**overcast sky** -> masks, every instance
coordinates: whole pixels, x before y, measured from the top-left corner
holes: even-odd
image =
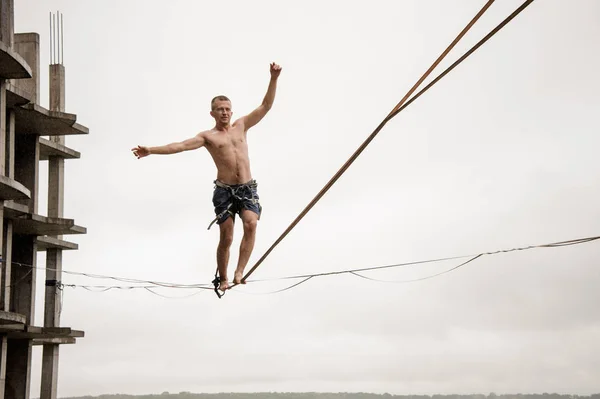
[[[81,247],[64,255],[65,270],[179,283],[207,283],[213,279],[218,228],[206,229],[214,215],[211,200],[216,170],[206,150],[137,160],[129,150],[136,145],[159,145],[182,140],[213,126],[208,103],[215,94],[230,96],[235,118],[258,106],[267,89],[270,61],[283,65],[275,104],[268,116],[249,132],[250,158],[264,209],[250,268],[485,3],[481,1],[414,0],[390,1],[140,1],[15,0],[15,31],[41,33],[42,105],[48,107],[49,11],[63,12],[67,112],[74,113],[91,134],[67,139],[67,145],[82,153],[81,159],[67,161],[65,215],[88,229],[87,235],[67,237]],[[280,294],[260,295],[288,286],[291,281],[254,283],[231,291],[220,301],[210,290],[182,299],[166,299],[143,290],[92,292],[79,288],[65,288],[61,325],[86,331],[86,337],[61,349],[59,396],[111,393],[299,391],[355,391],[399,393],[556,392],[587,394],[599,391],[600,360],[600,243],[570,247],[532,250],[484,257],[452,273],[413,284],[377,283],[349,275],[318,278]],[[251,276],[265,279],[477,253],[598,235],[600,231],[599,78],[600,1],[539,0],[534,3],[475,54],[390,123],[329,192]],[[518,0],[497,1],[437,70],[448,65],[522,3]],[[457,261],[367,273],[369,277],[390,281],[423,277],[455,266]],[[41,348],[35,348],[31,396],[39,395]],[[64,275],[64,284],[122,284],[117,282]],[[39,272],[37,323],[43,324],[43,272]],[[234,268],[242,229],[237,224],[230,266]],[[160,289],[161,295],[181,297],[197,291]],[[47,166],[40,171],[40,190],[47,188]],[[45,213],[47,201],[42,195],[39,213]]]

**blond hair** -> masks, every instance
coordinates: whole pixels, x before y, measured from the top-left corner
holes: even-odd
[[[231,102],[229,98],[223,95],[219,95],[219,96],[214,97],[211,102],[211,110],[214,110],[215,108],[215,103],[218,101],[227,101]]]

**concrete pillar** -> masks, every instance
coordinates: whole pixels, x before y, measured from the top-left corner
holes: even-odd
[[[16,201],[20,203],[28,206],[31,213],[37,213],[37,205],[39,174],[39,140],[37,136],[33,135],[23,135],[16,136],[15,145],[15,179],[31,191],[31,198]]]
[[[0,239],[2,243],[1,249],[4,262],[2,265],[2,271],[0,279],[1,283],[0,310],[6,311],[10,310],[9,304],[10,298],[11,281],[12,241],[12,222],[2,219],[4,222],[0,232]],[[8,340],[5,335],[0,338],[0,398],[4,398],[6,379],[7,364],[8,344]],[[3,205],[0,205],[1,210],[0,217],[3,217]]]
[[[37,213],[37,201],[39,150],[38,137],[26,135],[17,139],[15,151],[17,156],[15,160],[16,174],[16,180],[25,185],[31,191],[31,199],[18,202],[28,205],[31,213]],[[28,63],[32,70],[32,78],[15,80],[14,84],[18,87],[32,94],[37,104],[40,104],[40,94],[39,90],[40,74],[40,53],[39,36],[37,33],[23,33],[14,36],[14,41],[15,51]],[[36,156],[31,157],[32,153]]]
[[[3,260],[0,263],[0,310],[5,310],[4,305],[5,299],[4,292],[9,284],[10,286],[10,279],[7,280],[5,271],[6,269],[4,261],[6,261],[5,256],[6,252],[4,237],[5,224],[4,217],[4,202],[0,201],[0,258]]]
[[[65,67],[61,64],[54,64],[49,66],[50,70],[50,100],[49,102],[50,106],[50,110],[64,112],[65,110]],[[59,137],[65,137],[63,136],[56,136]]]
[[[0,212],[3,222],[0,231],[0,235],[2,243],[1,249],[3,261],[0,278],[1,283],[0,290],[0,310],[6,311],[10,311],[11,286],[12,282],[12,244],[13,230],[12,221],[3,218],[2,212]],[[15,130],[15,115],[13,111],[8,111],[6,122],[6,128],[5,145],[1,146],[5,149],[5,162],[1,162],[5,167],[4,171],[6,176],[14,179],[14,156]],[[9,341],[5,335],[0,341],[0,398],[5,398],[6,374],[7,367],[8,345]]]
[[[44,327],[60,327],[60,293],[56,285],[51,284],[51,282],[60,281],[62,268],[62,250],[58,249],[47,249],[47,261],[46,280],[49,284],[46,285],[45,296],[45,304]],[[43,345],[40,399],[57,399],[57,394],[58,374],[60,345]]]
[[[0,236],[2,243],[1,250],[4,263],[2,264],[0,298],[0,310],[6,311],[10,311],[11,282],[12,282],[11,274],[12,264],[12,222],[3,218],[3,225],[0,230]],[[5,393],[8,348],[8,340],[6,336],[0,337],[0,398],[5,398]],[[3,216],[2,212],[0,212],[0,216]]]
[[[11,47],[13,46],[14,26],[14,0],[0,0],[0,41],[4,42],[7,46]]]
[[[23,339],[21,340],[9,340],[7,355],[7,366],[5,390],[5,399],[29,399],[30,395],[30,375],[32,347],[32,340]]]
[[[5,140],[5,151],[4,155],[5,159],[4,165],[5,165],[4,175],[14,180],[15,160],[15,125],[16,121],[15,116],[15,112],[12,110],[7,110],[7,115],[5,129],[6,133]]]
[[[0,175],[5,175],[6,157],[6,94],[5,81],[0,79]],[[0,336],[0,398],[4,398],[6,374],[6,362],[8,341],[6,336]],[[7,281],[6,270],[7,270],[6,263],[0,263],[0,309],[4,311],[5,297],[5,293],[6,289],[10,289],[10,277]],[[6,253],[4,235],[4,202],[0,200],[0,219],[1,223],[0,232],[0,256],[4,262]],[[4,14],[0,15],[0,23],[3,24]],[[0,9],[0,14],[4,11]],[[0,29],[3,30],[3,25]]]
[[[8,341],[6,336],[0,336],[0,398],[4,398],[6,374],[6,362]],[[0,268],[1,272],[0,279],[0,310],[4,310],[4,293],[7,288],[9,289],[10,282],[10,278],[7,280],[5,271],[6,269],[5,263],[0,263]],[[0,201],[0,219],[1,223],[0,230],[0,241],[2,244],[0,247],[0,256],[4,261],[6,252],[4,245],[4,206],[2,201]]]
[[[0,310],[8,311],[8,301],[10,293],[10,264],[7,258],[8,252],[6,246],[7,241],[5,240],[6,236],[5,231],[7,224],[4,219],[4,202],[0,201],[0,241],[2,245],[0,247],[0,256],[3,261],[0,265]],[[7,147],[6,116],[6,84],[4,80],[0,80],[0,175],[6,175],[6,151]],[[6,378],[6,370],[8,347],[8,340],[6,336],[0,336],[0,398],[4,398]],[[4,31],[4,11],[3,6],[0,9],[0,24],[1,22],[0,31]],[[5,3],[1,0],[0,3]]]
[[[34,318],[36,270],[34,267],[14,265],[20,263],[26,265],[36,265],[37,257],[37,245],[35,241],[35,236],[29,236],[13,234],[12,251],[12,257],[13,265],[11,273],[11,285],[12,283],[10,306],[10,311],[25,315],[27,324],[33,324]]]
[[[59,355],[60,347],[59,345],[43,345],[42,369],[41,382],[40,399],[57,399],[58,377]]]
[[[28,399],[30,391],[30,377],[32,346],[32,340],[24,339],[20,340],[8,340],[6,362],[6,368],[5,399]],[[13,265],[11,272],[11,290],[9,311],[26,315],[26,324],[32,325],[34,320],[36,268],[17,266]],[[28,265],[36,265],[37,250],[34,236],[13,235],[12,250],[12,261]]]
[[[10,306],[11,286],[12,280],[11,276],[12,262],[12,222],[6,219],[2,219],[4,224],[0,230],[0,238],[2,242],[1,250],[3,262],[0,279],[1,283],[0,292],[0,310],[5,311],[10,311]],[[8,340],[6,336],[0,337],[0,398],[5,398],[6,375],[7,367],[8,345]],[[3,212],[0,212],[0,216],[3,216]],[[4,208],[1,204],[0,208]]]
[[[47,249],[47,260],[46,281],[47,281],[45,293],[45,303],[44,326],[47,327],[60,327],[60,293],[56,286],[51,284],[54,282],[61,279],[62,275],[62,250],[58,249]]]
[[[7,117],[6,112],[6,81],[0,79],[0,175],[6,176],[5,170],[6,168],[6,121]]]
[[[0,234],[3,235],[1,248],[3,261],[0,279],[2,283],[0,291],[0,310],[8,312],[10,311],[10,307],[12,272],[12,243],[13,229],[12,222],[8,220],[4,220],[2,230]]]
[[[63,217],[64,191],[64,166],[65,160],[60,157],[49,157],[48,176],[48,217]]]
[[[47,249],[46,254],[46,262],[47,266],[46,275],[45,302],[44,327],[60,327],[60,293],[56,286],[50,283],[62,280],[62,249]],[[63,217],[64,203],[64,159],[60,157],[50,157],[49,161],[48,194],[48,217]],[[40,399],[56,399],[57,393],[59,358],[60,345],[44,345],[43,349]],[[65,112],[65,69],[63,65],[54,64],[50,66],[50,110]],[[53,136],[50,140],[65,145],[65,136]]]
[[[50,157],[49,162],[48,216],[53,217],[63,217],[64,199],[64,159],[61,157]],[[50,110],[53,111],[65,112],[65,69],[63,65],[59,64],[50,65],[50,86],[49,90],[50,102]],[[52,136],[51,140],[63,145],[65,144],[65,136]]]
[[[6,373],[7,356],[8,346],[8,340],[6,336],[1,336],[0,339],[0,398],[5,398]]]
[[[33,95],[36,104],[40,103],[40,49],[40,41],[39,34],[35,33],[22,33],[14,35],[14,50],[20,55],[21,55],[31,68],[32,72],[32,77],[27,79],[15,79],[14,84],[18,87]]]
[[[0,229],[1,253],[3,261],[0,276],[0,310],[6,311],[10,311],[11,286],[12,282],[12,243],[13,229],[12,222],[3,218],[3,205],[0,205],[0,220],[2,220],[2,226]],[[9,177],[14,178],[14,137],[15,117],[14,112],[8,110],[8,115],[6,119],[6,134],[3,141],[6,144],[0,146],[5,150],[4,154],[5,158],[0,161],[0,164],[5,167],[3,172]],[[6,387],[7,369],[8,347],[9,341],[5,335],[0,340],[0,398],[5,398]],[[5,110],[4,102],[1,102],[0,107]]]

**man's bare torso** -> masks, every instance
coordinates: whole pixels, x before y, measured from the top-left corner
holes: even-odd
[[[217,168],[217,179],[227,184],[240,184],[245,183],[252,179],[248,151],[247,139],[243,124],[239,121],[235,121],[227,130],[219,130],[215,129],[203,132],[202,135],[205,140],[205,147],[211,155]]]

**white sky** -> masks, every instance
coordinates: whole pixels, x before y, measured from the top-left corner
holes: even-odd
[[[483,5],[485,1],[255,1],[251,2],[16,0],[15,30],[41,33],[42,105],[48,106],[48,13],[59,10],[64,14],[68,109],[91,134],[67,139],[67,145],[83,153],[80,160],[67,161],[65,216],[88,228],[88,235],[70,237],[81,249],[64,254],[65,270],[183,283],[209,283],[214,273],[218,229],[205,230],[213,215],[211,199],[215,169],[206,150],[136,161],[129,149],[136,145],[159,145],[181,140],[212,126],[208,101],[218,93],[231,97],[236,117],[258,106],[267,88],[269,62],[283,65],[275,105],[268,116],[248,134],[252,167],[264,208],[251,267]],[[556,249],[541,249],[486,257],[447,275],[414,284],[383,284],[347,275],[314,279],[290,291],[274,295],[248,295],[282,289],[288,282],[257,283],[232,291],[219,301],[210,290],[186,299],[166,299],[141,290],[98,293],[66,288],[61,324],[87,332],[76,345],[61,347],[59,396],[111,393],[274,391],[358,391],[384,393],[560,392],[586,394],[598,391],[600,370],[599,243]],[[252,275],[260,279],[453,256],[598,235],[600,192],[599,128],[600,2],[592,0],[537,0],[486,45],[389,124],[332,189]],[[497,1],[437,71],[451,63],[521,3],[513,0]],[[369,277],[397,280],[424,276],[454,266],[453,262],[370,273]],[[39,395],[40,349],[36,347],[31,396]],[[43,274],[39,273],[37,324],[42,324]],[[115,284],[65,275],[66,284]],[[230,267],[234,267],[242,228],[237,225]],[[46,165],[40,170],[40,190],[47,186]],[[166,296],[183,296],[190,292],[159,290]],[[45,213],[46,199],[41,197],[40,212]]]

